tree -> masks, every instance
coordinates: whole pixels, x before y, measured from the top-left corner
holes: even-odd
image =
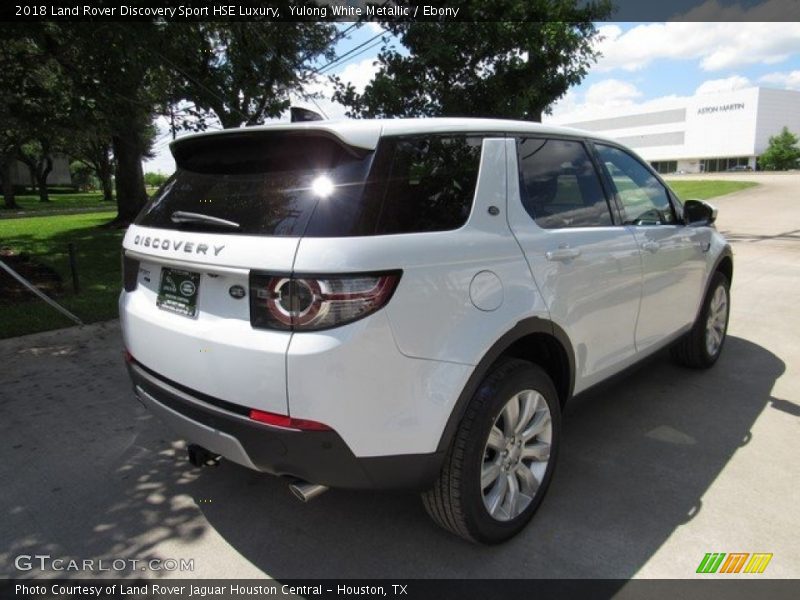
[[[74,132],[67,146],[68,151],[71,157],[78,160],[93,172],[99,182],[103,192],[103,201],[114,202],[114,185],[113,176],[115,164],[111,150],[111,134],[107,127],[98,122],[82,131]]]
[[[800,147],[797,145],[800,140],[797,135],[791,133],[785,125],[780,134],[770,137],[767,150],[760,156],[758,160],[760,168],[764,170],[788,170],[800,166]]]
[[[156,114],[174,114],[176,105],[188,104],[191,112],[183,118],[194,128],[203,130],[205,118],[211,113],[226,127],[256,124],[281,113],[288,105],[290,93],[301,91],[311,76],[299,68],[320,54],[330,55],[329,43],[335,31],[332,25],[311,23],[180,23],[156,21],[129,23],[47,23],[40,26],[42,44],[65,72],[78,92],[75,99],[89,126],[100,123],[108,132],[113,150],[118,213],[115,223],[125,225],[137,215],[147,198],[141,161],[149,154],[154,138],[153,119]]]
[[[159,172],[146,172],[144,175],[145,182],[148,187],[159,187],[164,184],[167,180],[169,176]]]
[[[5,52],[0,52],[0,180],[2,180],[2,190],[5,209],[18,209],[14,191],[13,172],[21,137],[19,128],[8,98],[10,92],[6,86],[5,81],[10,70],[5,68],[6,62],[3,58]]]
[[[108,131],[114,156],[116,193],[118,213],[113,223],[124,226],[133,220],[147,200],[143,177],[142,160],[150,151],[153,140],[152,120],[157,106],[163,103],[168,95],[169,80],[162,55],[166,43],[163,23],[148,22],[124,23],[51,23],[42,24],[40,30],[41,42],[51,57],[58,62],[76,91],[74,99],[85,124],[102,124]]]
[[[584,5],[577,0],[499,0],[487,8],[482,0],[470,0],[460,5],[471,14],[483,16],[485,21],[451,23],[437,22],[387,22],[383,26],[397,36],[408,51],[407,56],[385,45],[378,57],[379,71],[361,95],[351,86],[334,77],[335,99],[349,108],[348,115],[361,117],[468,116],[515,118],[538,121],[551,104],[565,94],[569,87],[580,82],[597,56],[592,44],[597,34],[593,22],[607,17],[611,11],[610,3],[605,0]]]
[[[2,180],[2,190],[4,201],[4,208],[9,209],[18,209],[20,208],[16,200],[13,183],[13,175],[12,171],[15,158],[15,151],[12,147],[10,151],[4,148],[0,148],[0,180]]]
[[[13,178],[13,168],[16,161],[17,151],[19,144],[17,131],[11,121],[2,114],[4,112],[0,107],[0,179],[2,182],[2,190],[4,202],[4,208],[9,209],[18,209],[20,208],[16,201]]]
[[[67,132],[78,125],[72,120],[74,116],[71,97],[72,89],[55,62],[44,54],[31,38],[24,38],[22,44],[29,56],[20,56],[20,60],[33,63],[32,67],[28,69],[18,92],[18,101],[15,106],[24,127],[24,142],[18,146],[18,159],[28,167],[39,195],[40,202],[49,202],[47,179],[53,168],[53,155],[63,149]]]
[[[28,167],[39,195],[39,202],[50,202],[48,190],[47,180],[53,168],[53,163],[52,156],[53,148],[50,140],[44,137],[24,143],[19,147],[18,154],[18,159]]]
[[[71,179],[74,186],[81,191],[89,191],[98,189],[100,183],[94,171],[94,169],[81,160],[75,160],[70,163],[69,167]]]
[[[8,209],[19,209],[14,192],[13,169],[17,159],[18,149],[22,142],[22,129],[18,113],[15,105],[20,84],[24,77],[27,66],[19,58],[20,47],[10,26],[5,24],[0,27],[0,35],[4,41],[0,46],[0,172],[4,201],[4,207]]]
[[[2,156],[5,205],[10,208],[15,206],[11,176],[11,169],[15,160],[19,159],[28,166],[42,202],[48,202],[47,178],[52,169],[52,154],[62,148],[65,131],[77,125],[71,121],[73,115],[71,101],[72,91],[56,63],[45,54],[36,42],[34,28],[25,25],[12,28],[4,27],[0,33],[4,40],[0,54],[0,87],[2,94],[0,105],[0,119],[3,123],[0,139],[0,148]]]
[[[185,108],[181,126],[196,129],[205,129],[205,117],[211,112],[225,128],[260,124],[269,118],[277,117],[289,108],[291,95],[304,93],[305,88],[312,80],[310,65],[319,55],[331,60],[334,56],[333,41],[337,34],[334,25],[325,23],[253,22],[198,22],[194,23],[168,23],[167,34],[170,45],[165,61],[177,83],[172,93],[172,105],[188,101],[190,108]]]

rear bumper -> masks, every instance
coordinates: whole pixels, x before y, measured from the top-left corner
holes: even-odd
[[[271,474],[296,478],[333,487],[364,489],[398,489],[421,490],[429,488],[436,479],[443,460],[443,453],[417,454],[357,458],[336,431],[298,431],[254,422],[227,403],[218,401],[166,380],[136,362],[128,362],[128,368],[135,392],[142,403],[180,436],[245,467]]]

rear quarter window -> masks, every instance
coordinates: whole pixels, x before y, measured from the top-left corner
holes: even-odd
[[[379,206],[375,234],[414,233],[457,229],[465,224],[471,211],[480,163],[482,138],[461,136],[421,136],[417,137],[388,138],[382,141],[381,156],[377,159],[374,176],[367,192],[375,196]]]

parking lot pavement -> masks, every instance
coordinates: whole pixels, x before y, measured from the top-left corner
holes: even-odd
[[[99,560],[168,558],[193,560],[194,571],[123,571],[140,576],[209,577],[605,577],[692,577],[705,552],[769,552],[775,555],[762,577],[800,577],[800,472],[798,468],[800,400],[800,198],[800,174],[765,176],[736,174],[736,178],[757,177],[762,186],[717,199],[720,229],[730,235],[736,256],[730,336],[718,365],[709,372],[684,371],[660,355],[626,379],[574,400],[566,409],[560,462],[550,492],[530,527],[508,544],[492,548],[468,544],[434,527],[414,494],[362,493],[332,490],[306,506],[294,499],[280,479],[255,474],[230,463],[202,471],[191,467],[169,431],[134,401],[123,366],[118,324],[113,322],[0,341],[0,577],[40,576],[41,572],[15,570],[17,555],[49,554],[54,558]],[[91,576],[115,574],[60,572],[61,576]]]

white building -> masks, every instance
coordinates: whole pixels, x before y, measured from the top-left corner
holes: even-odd
[[[795,134],[800,134],[800,92],[756,87],[733,91],[664,100],[651,109],[612,108],[586,119],[576,119],[574,113],[563,117],[551,117],[548,122],[600,133],[616,139],[634,149],[661,173],[684,172],[690,173],[724,171],[737,166],[755,169],[757,157],[766,150],[770,137],[780,132],[784,125]]]

